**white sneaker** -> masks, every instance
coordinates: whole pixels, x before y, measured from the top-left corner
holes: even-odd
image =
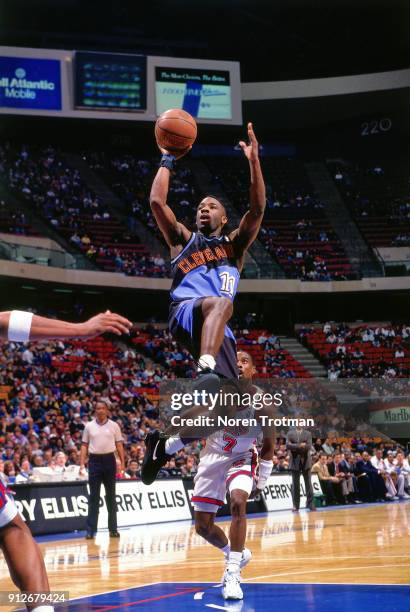
[[[225,600],[243,600],[243,593],[240,584],[240,574],[235,572],[231,572],[226,570],[224,574],[223,582],[222,587],[222,595]]]
[[[252,558],[252,553],[249,549],[245,548],[244,547],[242,554],[242,558],[240,564],[240,569],[244,568],[250,562]]]
[[[249,549],[245,548],[244,547],[242,554],[242,558],[240,564],[240,569],[241,569],[248,565],[252,558],[252,553]],[[225,565],[222,576],[221,581],[222,584],[224,579],[224,578],[227,567],[228,562],[228,558],[226,555],[225,560]],[[241,577],[239,574],[239,579],[241,582]]]

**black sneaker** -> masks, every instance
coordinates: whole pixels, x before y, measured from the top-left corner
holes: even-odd
[[[93,539],[95,537],[95,533],[90,531],[87,531],[85,538],[86,539]]]
[[[200,369],[197,373],[197,378],[193,382],[193,391],[198,390],[199,392],[204,391],[208,393],[214,394],[219,392],[221,385],[221,380],[219,376],[215,372],[215,371],[209,368]]]
[[[117,531],[110,531],[110,537],[113,538],[120,538],[120,533]]]
[[[165,453],[165,446],[166,438],[160,435],[160,432],[157,430],[147,434],[145,440],[146,449],[141,469],[141,478],[143,483],[150,486],[155,480],[161,468],[168,462],[171,457]]]

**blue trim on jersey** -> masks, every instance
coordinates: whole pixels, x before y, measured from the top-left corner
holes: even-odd
[[[171,264],[172,264],[178,260],[182,255],[189,247],[192,243],[195,238],[195,232],[193,232],[189,240],[178,255],[176,257],[171,260]]]

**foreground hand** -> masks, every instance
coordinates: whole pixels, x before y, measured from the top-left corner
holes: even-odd
[[[250,161],[256,161],[259,156],[258,150],[259,152],[258,143],[255,134],[253,130],[253,124],[249,122],[247,127],[249,143],[247,145],[244,141],[240,141],[239,144],[246,157]]]
[[[181,150],[168,150],[164,148],[160,147],[159,147],[162,154],[174,155],[175,159],[177,160],[181,158],[187,154],[192,149],[192,145],[191,145],[185,149]]]
[[[84,332],[82,337],[91,338],[106,333],[112,333],[119,336],[123,334],[129,334],[132,324],[129,320],[117,314],[111,313],[108,309],[105,313],[101,313],[91,318],[83,324],[81,324]]]

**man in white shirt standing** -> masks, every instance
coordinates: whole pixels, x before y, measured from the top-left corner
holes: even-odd
[[[89,458],[88,466],[89,476],[89,500],[86,539],[92,539],[97,530],[101,484],[104,484],[108,517],[108,526],[111,537],[120,537],[117,528],[117,514],[115,494],[116,468],[115,450],[118,454],[121,462],[121,474],[125,469],[125,460],[122,434],[119,425],[112,420],[108,418],[108,400],[101,398],[95,402],[95,418],[87,424],[83,432],[80,460],[80,474],[84,473],[85,460],[88,452]]]

